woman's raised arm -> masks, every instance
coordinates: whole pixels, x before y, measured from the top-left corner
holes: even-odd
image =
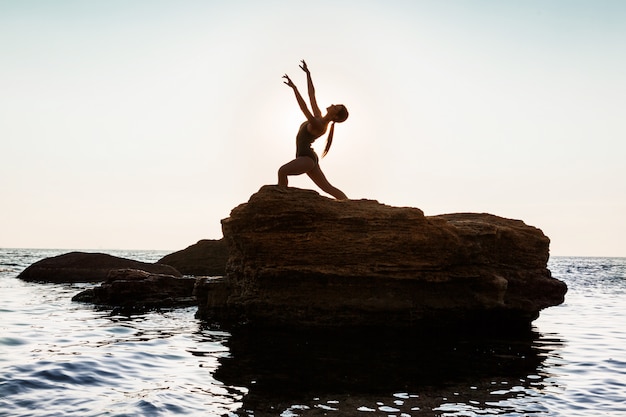
[[[308,108],[306,103],[299,92],[297,88],[286,73],[283,77],[286,81],[283,82],[293,89],[295,95],[298,103],[301,110],[309,121],[313,121],[315,118]]]
[[[303,59],[300,66],[300,67],[307,75],[307,81],[308,93],[311,106],[313,113],[316,117],[322,117],[321,111],[317,103],[315,95],[315,90],[310,72],[306,63]]]

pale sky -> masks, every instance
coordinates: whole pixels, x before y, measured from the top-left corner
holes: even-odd
[[[221,238],[221,220],[265,184],[275,184],[277,168],[294,157],[296,131],[303,119],[291,90],[281,82],[284,72],[306,93],[305,75],[297,65],[305,58],[313,75],[320,107],[343,102],[350,111],[350,119],[336,126],[333,148],[320,164],[330,181],[353,199],[373,199],[388,205],[418,207],[428,215],[459,212],[484,212],[522,220],[541,229],[551,238],[551,255],[626,256],[626,1],[578,0],[283,1],[117,0],[0,0],[0,247],[91,249],[181,249],[203,238]],[[290,185],[318,190],[307,176],[292,178]],[[314,143],[319,155],[324,146],[323,138]]]

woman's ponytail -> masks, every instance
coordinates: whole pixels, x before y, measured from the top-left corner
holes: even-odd
[[[330,128],[326,143],[325,148],[322,154],[322,158],[325,157],[329,150],[332,144],[333,139],[335,122],[333,121]]]
[[[325,148],[323,152],[322,157],[324,157],[328,152],[331,146],[333,138],[334,132],[334,127],[336,122],[340,123],[344,121],[348,118],[349,114],[347,108],[343,105],[337,105],[341,106],[335,117],[332,122],[327,139]]]

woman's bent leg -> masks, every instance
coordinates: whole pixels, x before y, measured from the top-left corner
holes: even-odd
[[[279,168],[278,173],[278,185],[284,186],[288,186],[288,175],[300,175],[308,172],[312,170],[316,165],[314,161],[310,157],[302,156],[293,160]]]
[[[348,199],[346,195],[340,190],[330,184],[321,170],[321,169],[317,163],[312,170],[307,172],[308,176],[312,179],[315,184],[323,190],[334,197],[339,200],[343,200]]]

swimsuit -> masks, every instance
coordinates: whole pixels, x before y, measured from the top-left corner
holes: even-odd
[[[298,133],[296,137],[296,143],[297,147],[296,152],[296,157],[306,156],[312,158],[317,165],[319,160],[317,155],[311,146],[314,141],[322,135],[314,135],[310,133],[307,129],[308,123],[310,122],[306,121],[301,124]]]

